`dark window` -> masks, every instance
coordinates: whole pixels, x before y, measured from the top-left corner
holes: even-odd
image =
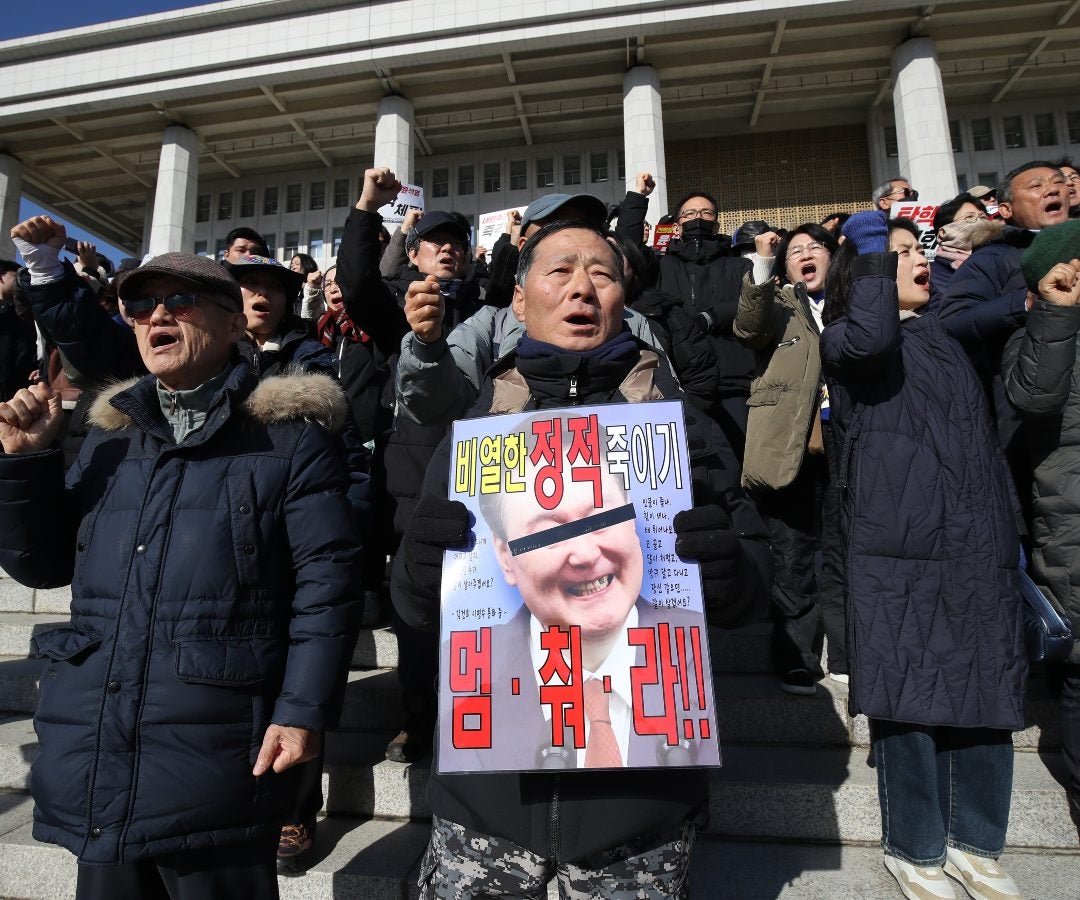
[[[194,245],[194,255],[204,256],[207,255],[208,245],[208,241],[197,241]]]
[[[991,171],[987,172],[978,172],[978,183],[981,185],[988,186],[996,190],[998,183],[998,173],[995,171]]]
[[[344,207],[349,205],[349,191],[350,179],[335,179],[333,191],[333,205],[335,208]]]
[[[963,152],[963,140],[959,121],[955,120],[949,120],[949,127],[953,153],[958,153]]]
[[[332,255],[336,257],[338,255],[340,246],[343,238],[344,231],[344,227],[335,227],[332,231]]]
[[[289,184],[286,188],[286,196],[285,213],[291,213],[301,212],[302,207],[302,184]]]
[[[323,229],[314,229],[308,231],[308,254],[318,261],[322,259],[324,252]]]
[[[246,189],[241,192],[240,212],[239,214],[241,218],[252,218],[255,214],[255,204],[256,194],[254,189]]]
[[[470,195],[475,192],[475,167],[472,165],[458,167],[457,182],[457,193],[459,196]]]
[[[310,188],[309,209],[313,211],[321,210],[325,209],[326,203],[326,182],[312,182]]]
[[[514,160],[510,162],[510,190],[514,191],[527,189],[527,160]]]
[[[1067,121],[1068,139],[1070,144],[1080,144],[1080,111],[1071,111],[1066,113]]]
[[[1034,118],[1036,137],[1037,146],[1054,146],[1058,144],[1058,136],[1055,117],[1054,113],[1046,113],[1044,114],[1036,114]]]
[[[435,198],[447,197],[449,194],[449,168],[435,168],[432,173],[432,196]]]
[[[196,222],[208,222],[210,218],[211,194],[201,194],[197,196],[196,215]]]
[[[885,153],[888,158],[895,158],[899,156],[898,147],[897,129],[893,126],[885,126],[883,130]]]
[[[958,174],[957,176],[958,192],[962,193],[967,191],[968,186],[967,182],[967,178],[966,174]]]
[[[553,187],[555,183],[554,174],[554,158],[536,159],[536,186],[540,188]]]
[[[230,220],[233,216],[233,192],[222,192],[219,196],[217,215],[217,220]]]
[[[268,257],[272,259],[276,257],[276,233],[267,234],[266,232],[261,232],[265,241],[266,241],[268,252]]]
[[[590,179],[592,183],[600,183],[608,181],[608,153],[606,152],[596,152],[590,153]]]
[[[581,183],[581,156],[577,154],[573,155],[565,155],[563,158],[563,185],[577,185]]]
[[[484,193],[501,192],[501,163],[497,162],[484,163]]]
[[[277,186],[264,188],[263,211],[263,215],[276,215],[278,212],[279,198],[279,190]]]
[[[1026,139],[1022,120],[1022,116],[1008,116],[1003,118],[1003,126],[1005,149],[1017,149],[1026,147]]]
[[[225,254],[227,249],[227,245],[225,239],[218,239],[215,243],[215,259],[220,262],[224,260]]]
[[[971,120],[971,126],[973,149],[976,151],[985,151],[994,149],[994,142],[990,118],[985,118]]]
[[[286,266],[290,264],[292,259],[299,251],[299,231],[285,232],[284,243],[284,262]]]
[[[617,177],[618,181],[623,182],[626,180],[625,153],[623,149],[616,150],[617,156]]]

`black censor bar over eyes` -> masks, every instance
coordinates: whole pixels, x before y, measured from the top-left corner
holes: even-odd
[[[558,525],[533,534],[509,541],[508,546],[512,555],[516,556],[625,522],[633,520],[637,515],[632,502],[617,508],[592,515],[576,521]]]

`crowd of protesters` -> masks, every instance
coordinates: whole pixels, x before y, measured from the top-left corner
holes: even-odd
[[[304,870],[322,803],[322,732],[335,723],[357,628],[392,618],[399,648],[403,725],[385,755],[403,764],[430,754],[436,729],[439,599],[443,551],[466,542],[468,513],[446,495],[446,433],[455,419],[501,411],[498,385],[514,381],[524,409],[680,396],[698,452],[694,508],[674,521],[679,554],[700,563],[710,624],[733,628],[769,614],[777,687],[791,695],[814,695],[823,677],[847,685],[850,712],[869,716],[886,864],[905,897],[1021,897],[997,859],[1004,850],[1012,787],[1012,732],[1023,729],[1028,665],[1021,581],[1029,576],[1080,637],[1080,286],[1080,176],[1068,160],[1034,161],[938,206],[931,241],[891,209],[919,193],[905,178],[882,183],[866,205],[786,229],[748,220],[731,237],[718,233],[722,201],[702,187],[679,198],[656,247],[646,217],[655,179],[643,172],[616,210],[590,195],[546,194],[511,216],[491,250],[472,246],[469,221],[457,212],[412,212],[392,235],[378,212],[402,187],[389,169],[368,169],[333,266],[297,253],[284,267],[252,228],[231,231],[221,263],[178,251],[115,266],[44,215],[11,230],[24,265],[0,260],[0,566],[37,587],[73,583],[72,624],[36,639],[50,666],[36,721],[42,751],[34,770],[35,834],[79,855],[79,898],[232,896],[242,889],[276,897],[274,872]],[[552,877],[568,892],[684,897],[690,851],[708,796],[701,771],[678,770],[629,781],[627,773],[433,775],[428,798],[436,821],[420,875],[422,897],[543,896]],[[1080,824],[1080,644],[1045,668],[1059,706],[1071,811]],[[56,441],[66,435],[83,446],[67,473]]]

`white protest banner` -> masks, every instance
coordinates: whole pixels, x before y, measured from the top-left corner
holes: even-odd
[[[380,207],[379,212],[383,219],[384,225],[400,225],[410,209],[424,210],[424,192],[422,187],[414,185],[402,183],[400,191],[395,201]]]
[[[479,218],[475,243],[477,247],[482,246],[488,249],[486,257],[490,263],[491,257],[491,250],[494,244],[506,229],[507,215],[515,209],[518,213],[523,214],[526,208],[524,205],[516,208],[507,209],[481,214]]]
[[[920,232],[920,242],[928,262],[932,262],[936,254],[937,238],[932,224],[940,203],[921,199],[917,201],[908,201],[894,202],[890,210],[890,218],[909,219],[917,226]]]

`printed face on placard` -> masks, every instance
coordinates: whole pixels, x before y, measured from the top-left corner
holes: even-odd
[[[581,626],[583,641],[602,638],[623,627],[627,616],[640,595],[643,576],[643,555],[633,519],[513,556],[505,540],[494,538],[496,555],[506,581],[517,588],[526,606],[544,626]],[[562,500],[554,510],[543,510],[531,490],[503,497],[503,520],[507,540],[511,541],[625,505],[629,501],[618,480],[606,474],[601,477],[602,508],[595,507],[593,482],[564,479]]]

